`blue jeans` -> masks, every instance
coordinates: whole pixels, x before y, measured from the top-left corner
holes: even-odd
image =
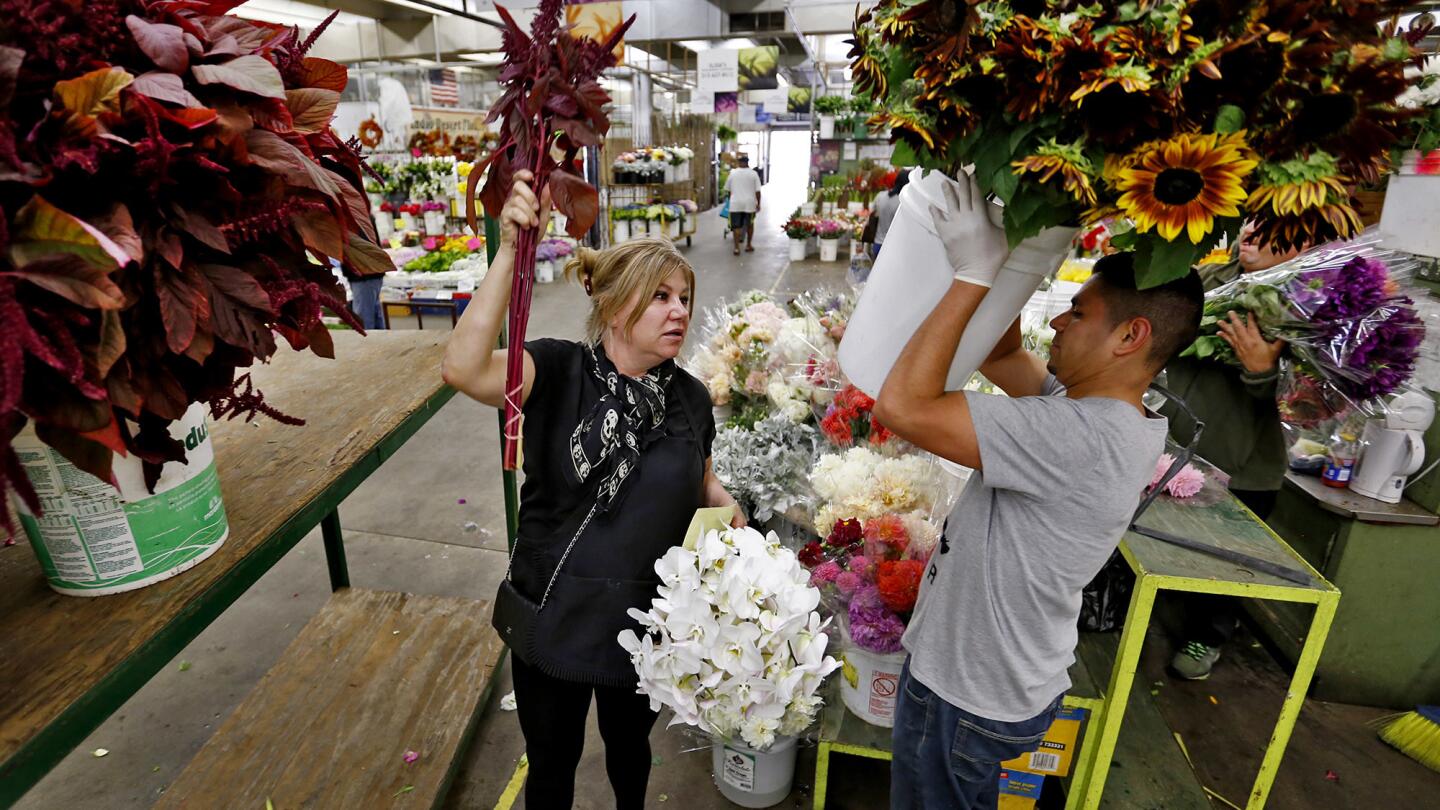
[[[1002,722],[982,718],[951,705],[911,676],[909,658],[902,669],[893,730],[890,810],[990,810],[998,806],[1000,763],[1037,749],[1062,704],[1063,695],[1056,698],[1048,708],[1032,719],[1016,722]]]
[[[380,330],[386,328],[380,305],[380,297],[383,280],[383,275],[375,275],[363,278],[349,280],[352,297],[352,308],[365,330]]]

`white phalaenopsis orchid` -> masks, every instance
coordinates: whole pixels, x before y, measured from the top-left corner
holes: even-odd
[[[623,631],[617,640],[629,653],[639,677],[639,691],[649,697],[652,710],[669,707],[676,713],[673,723],[690,724],[723,739],[739,738],[756,749],[766,749],[780,736],[795,736],[810,726],[823,703],[816,694],[827,675],[839,667],[837,660],[826,655],[828,622],[816,612],[820,597],[792,551],[783,547],[776,536],[747,528],[705,532],[687,547],[674,547],[654,566],[662,581],[649,611],[630,611],[645,632]]]

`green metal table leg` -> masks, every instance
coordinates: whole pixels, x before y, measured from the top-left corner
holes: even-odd
[[[831,745],[823,742],[818,746],[813,805],[814,810],[824,810],[826,802],[829,763],[831,750]]]
[[[332,591],[350,587],[347,562],[339,517],[337,509],[329,512],[321,520],[322,535],[332,587]]]
[[[1136,672],[1140,653],[1147,631],[1158,587],[1146,576],[1140,573],[1133,593],[1120,642],[1116,661],[1106,693],[1105,709],[1100,720],[1094,760],[1085,789],[1082,807],[1086,810],[1098,809]]]
[[[1078,758],[1075,763],[1068,794],[1066,800],[1065,810],[1078,810],[1092,775],[1096,759],[1096,746],[1094,742],[1099,721],[1108,703],[1104,698],[1088,700],[1083,703],[1090,711],[1079,745]]]
[[[1264,806],[1314,674],[1337,608],[1340,594],[1336,592],[1323,594],[1316,606],[1315,613],[1278,719],[1247,803],[1247,810],[1258,810]]]

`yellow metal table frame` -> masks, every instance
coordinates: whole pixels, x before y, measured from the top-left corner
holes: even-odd
[[[1341,594],[1260,520],[1233,498],[1207,509],[1195,509],[1161,501],[1146,514],[1145,525],[1190,536],[1205,535],[1210,542],[1267,558],[1308,574],[1313,583],[1304,586],[1130,532],[1120,544],[1120,551],[1137,577],[1105,695],[1093,698],[1066,696],[1064,705],[1090,709],[1067,797],[1066,810],[1095,810],[1100,804],[1158,592],[1166,590],[1314,604],[1316,612],[1247,802],[1247,810],[1263,808],[1313,677]],[[821,724],[813,807],[818,810],[825,808],[831,753],[890,760],[889,732],[844,715],[843,705],[829,708]]]

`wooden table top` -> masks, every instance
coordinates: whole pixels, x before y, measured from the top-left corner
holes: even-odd
[[[455,392],[441,381],[440,366],[448,332],[378,331],[364,337],[352,332],[334,332],[337,360],[326,360],[305,352],[281,352],[271,364],[252,369],[254,383],[272,406],[308,422],[303,428],[283,425],[269,419],[212,423],[211,431],[230,529],[228,541],[207,560],[172,579],[124,594],[89,598],[61,596],[48,588],[32,550],[24,543],[0,553],[0,745],[0,785],[22,770],[34,771],[37,757],[53,764],[65,753],[53,750],[64,741],[74,747],[275,562]]]

